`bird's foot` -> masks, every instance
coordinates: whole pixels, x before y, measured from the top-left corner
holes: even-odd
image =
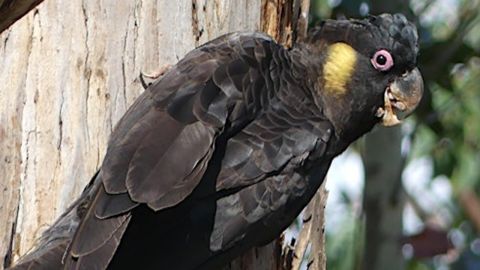
[[[144,89],[148,88],[152,83],[154,81],[161,77],[170,69],[171,65],[167,64],[160,67],[160,68],[156,70],[152,73],[146,73],[140,72],[139,79]],[[146,82],[145,79],[146,77],[149,81],[150,82]]]

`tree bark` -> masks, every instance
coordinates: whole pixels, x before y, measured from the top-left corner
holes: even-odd
[[[308,1],[286,0],[208,0],[153,1],[74,0],[70,1],[46,1],[0,35],[0,256],[0,270],[30,250],[36,239],[65,209],[78,195],[102,162],[108,137],[116,123],[143,89],[138,78],[140,72],[151,73],[168,64],[174,64],[193,48],[224,33],[235,31],[264,30],[286,44],[291,44],[297,22],[305,17]],[[270,264],[280,258],[281,242],[277,241],[263,248],[256,249],[232,264],[232,269],[240,264],[245,269],[281,269]],[[299,36],[305,31],[306,24],[301,21]]]
[[[405,201],[405,197],[403,193],[401,178],[404,162],[401,153],[401,142],[402,138],[401,127],[394,127],[392,128],[379,128],[370,133],[365,139],[365,148],[363,154],[363,159],[365,170],[365,183],[363,203],[366,219],[366,240],[363,258],[363,269],[379,270],[383,269],[398,270],[404,269],[405,265],[401,251],[402,221],[402,217]]]
[[[115,124],[142,90],[138,77],[140,71],[149,73],[166,64],[174,64],[187,52],[196,46],[222,34],[237,30],[260,30],[261,0],[219,1],[112,1],[75,0],[71,1],[47,1],[0,35],[0,192],[0,265],[8,264],[29,250],[35,240],[64,210],[77,196],[101,164],[108,136]]]
[[[325,225],[324,214],[324,210],[328,196],[328,193],[325,188],[325,181],[321,186],[312,200],[306,208],[304,212],[302,228],[298,237],[293,254],[291,266],[291,270],[300,270],[303,260],[306,259],[309,270],[326,270],[326,256],[324,227]],[[309,255],[306,254],[308,247],[310,247]]]

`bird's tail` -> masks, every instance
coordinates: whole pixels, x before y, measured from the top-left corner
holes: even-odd
[[[81,211],[88,206],[92,196],[99,185],[100,181],[96,181],[99,172],[97,172],[78,199],[65,211],[49,229],[47,229],[37,241],[32,251],[22,257],[12,266],[7,268],[6,270],[24,270],[28,269],[37,270],[56,270],[64,268],[64,257],[72,239],[80,223],[82,214]]]

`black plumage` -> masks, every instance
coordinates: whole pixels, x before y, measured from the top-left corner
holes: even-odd
[[[37,250],[24,257],[14,269],[189,269],[211,269],[222,265],[251,247],[267,243],[279,235],[292,221],[309,201],[322,182],[333,158],[392,111],[387,103],[397,108],[402,101],[409,112],[417,104],[421,95],[422,82],[416,69],[417,39],[415,27],[399,14],[376,16],[363,20],[326,21],[311,32],[306,42],[287,50],[262,33],[233,33],[222,36],[190,52],[161,78],[148,87],[124,115],[112,133],[102,167],[80,198],[44,235]],[[353,73],[343,72],[341,64],[337,67],[347,81],[334,87],[346,87],[342,93],[330,93],[324,87],[331,78],[324,74],[325,65],[337,61],[328,57],[328,48],[335,43],[348,44],[355,52],[346,61],[354,60]],[[396,63],[388,72],[376,70],[371,63],[372,55],[380,49],[388,49]],[[401,89],[403,96],[394,91],[404,78],[415,81]]]

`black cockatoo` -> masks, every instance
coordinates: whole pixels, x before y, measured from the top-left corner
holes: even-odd
[[[102,166],[82,195],[52,227],[45,232],[36,250],[22,258],[14,269],[216,269],[252,247],[268,243],[281,234],[311,199],[322,182],[334,157],[343,152],[348,145],[380,123],[388,126],[399,123],[398,112],[410,113],[419,102],[423,91],[423,81],[415,63],[418,50],[416,28],[401,14],[386,14],[359,20],[328,20],[310,31],[305,41],[287,50],[263,33],[233,33],[222,36],[193,50],[144,91],[118,123],[111,136]]]

